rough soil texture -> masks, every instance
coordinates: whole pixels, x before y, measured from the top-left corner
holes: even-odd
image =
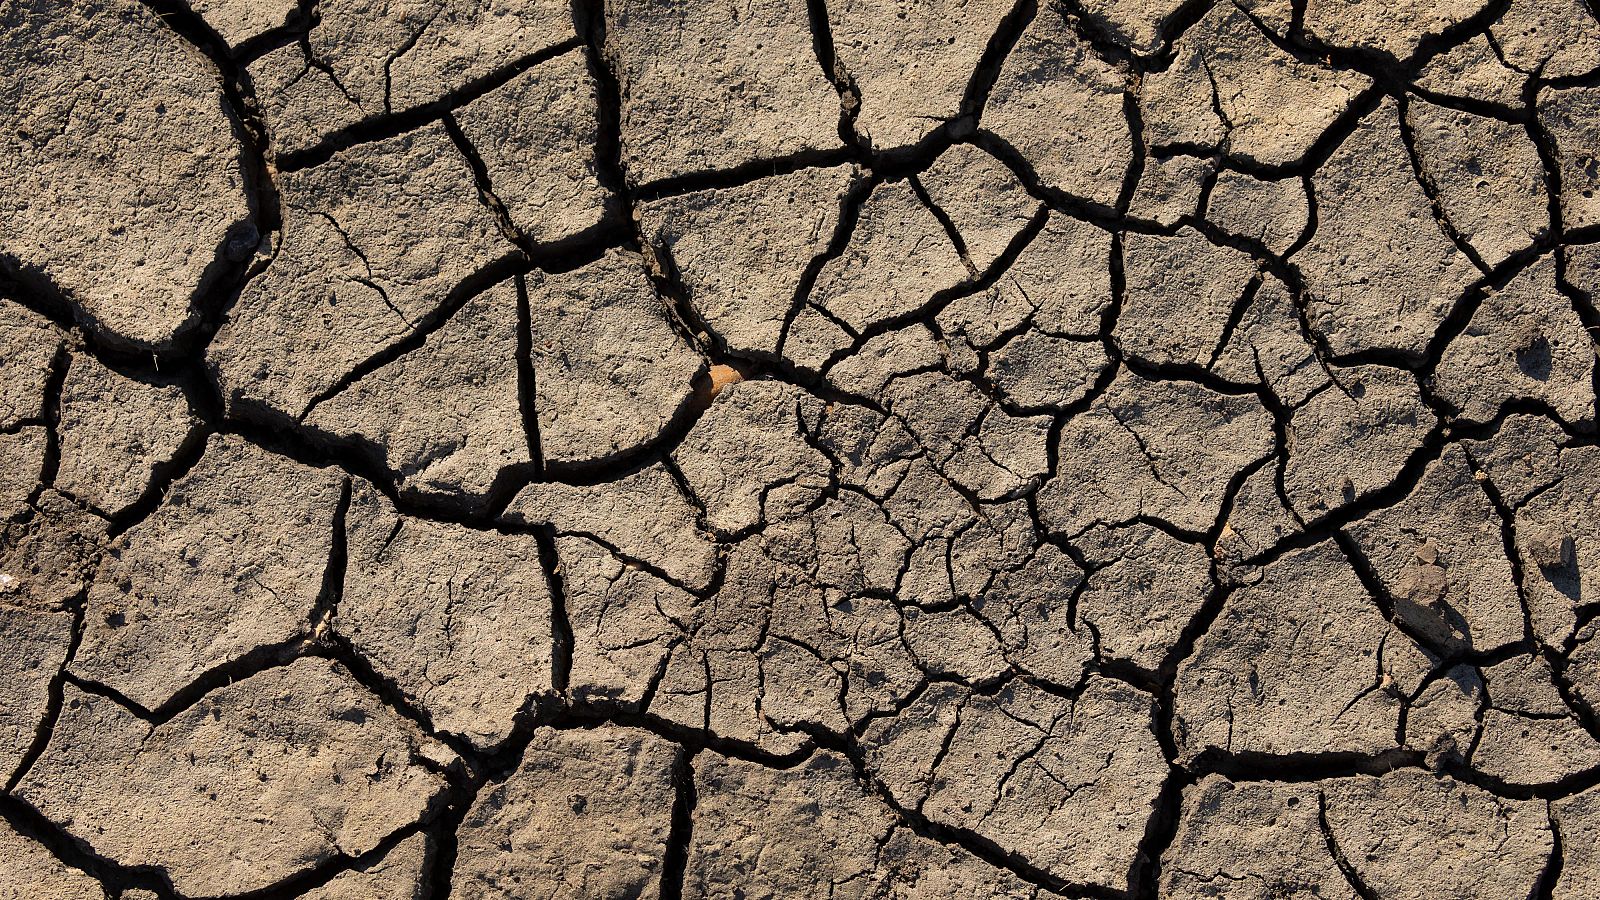
[[[988,899],[1593,900],[1600,895],[1600,18],[1574,0],[0,0],[0,900],[984,900]]]

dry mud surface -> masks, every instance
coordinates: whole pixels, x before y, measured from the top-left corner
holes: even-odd
[[[1062,898],[1600,898],[1600,446],[1595,433],[1600,277],[1600,18],[1580,0],[183,0],[0,0],[0,898],[38,900],[549,898],[960,900]]]

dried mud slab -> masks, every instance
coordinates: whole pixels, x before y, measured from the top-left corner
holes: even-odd
[[[753,161],[798,155],[839,146],[840,99],[814,54],[806,4],[773,0],[745,5],[627,0],[606,5],[606,48],[624,98],[621,126],[624,164],[630,178],[641,183],[703,171],[735,168]]]
[[[514,249],[501,235],[492,212],[479,201],[472,170],[442,126],[431,125],[395,138],[345,149],[321,166],[281,176],[278,186],[285,211],[281,243],[267,268],[247,285],[209,348],[207,358],[229,404],[243,404],[297,419],[363,363],[410,335],[437,312],[468,277]],[[305,321],[316,321],[316,328],[298,327]]]
[[[263,645],[286,642],[305,632],[323,589],[345,477],[336,470],[314,469],[265,452],[235,437],[212,437],[198,463],[169,489],[161,508],[109,546],[89,592],[83,641],[72,667],[79,676],[103,684],[148,709],[159,707],[185,686],[212,669],[240,659]]]
[[[57,859],[44,847],[5,823],[0,826],[0,874],[0,897],[4,900],[104,900],[106,894],[100,882],[88,874],[69,867]]]
[[[347,561],[341,600],[329,624],[426,713],[435,728],[489,746],[509,737],[516,716],[530,696],[547,691],[552,645],[548,608],[551,603],[536,540],[531,536],[457,529],[397,515],[386,499],[364,484],[353,489],[345,519]]]
[[[853,0],[828,5],[829,26],[838,65],[861,95],[860,106],[853,119],[856,130],[881,150],[914,144],[946,122],[966,113],[965,92],[988,43],[1012,8],[1005,0],[934,0],[907,4],[895,0]]]
[[[1371,81],[1354,70],[1326,69],[1283,50],[1241,9],[1233,4],[1219,4],[1180,39],[1172,68],[1151,76],[1141,87],[1140,103],[1147,141],[1153,146],[1217,148],[1251,165],[1283,167],[1296,164]]]
[[[197,304],[223,275],[254,250],[258,234],[247,189],[240,126],[215,66],[143,5],[129,0],[77,3],[68,10],[47,2],[14,2],[0,9],[0,64],[9,73],[0,89],[0,170],[0,262],[8,273],[70,302],[76,318],[107,338],[139,347],[164,347],[195,321]]]
[[[693,192],[641,204],[638,211],[644,235],[652,241],[660,254],[671,260],[695,310],[712,335],[732,351],[763,357],[775,354],[788,325],[806,271],[833,240],[847,193],[860,176],[854,167],[840,166],[777,175],[734,187]]]
[[[359,856],[424,812],[444,785],[438,770],[452,755],[379,704],[336,663],[306,658],[219,689],[163,723],[146,723],[109,697],[85,693],[71,686],[49,747],[19,785],[16,794],[63,827],[81,834],[96,852],[125,865],[159,867],[178,889],[193,895],[222,895],[263,888],[340,856]]]
[[[301,39],[264,55],[249,65],[249,73],[277,153],[291,154],[312,148],[364,121],[444,103],[486,81],[493,81],[536,58],[539,52],[574,39],[571,16],[565,5],[549,0],[512,4],[486,3],[479,0],[410,0],[400,3],[380,3],[369,0],[340,0],[318,6],[316,18]]]
[[[1600,16],[1583,0],[1074,0],[766,0],[724,5],[671,0],[0,1],[0,690],[0,900],[423,900],[445,896],[485,900],[863,900],[1592,898],[1600,889],[1600,373]]]
[[[1045,186],[1105,206],[1114,204],[1131,159],[1132,140],[1125,108],[1128,74],[1097,57],[1056,7],[1045,5],[1029,25],[999,73],[982,118],[982,127],[1022,155]]]
[[[594,730],[540,731],[529,744],[516,771],[502,783],[486,788],[466,815],[459,832],[454,886],[468,896],[512,899],[539,893],[565,897],[659,897],[660,871],[668,837],[681,752],[670,743],[641,730],[605,726]]]
[[[1317,230],[1305,247],[1294,256],[1310,295],[1311,319],[1336,353],[1351,354],[1369,350],[1388,350],[1418,359],[1460,296],[1480,273],[1442,226],[1422,185],[1417,180],[1401,134],[1398,107],[1387,99],[1359,124],[1312,178],[1319,219]],[[1370,239],[1374,230],[1390,236],[1384,242]]]

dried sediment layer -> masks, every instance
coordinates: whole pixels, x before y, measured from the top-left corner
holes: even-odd
[[[0,0],[0,621],[0,900],[786,898],[1593,898],[1600,882],[1600,489],[1595,336],[1600,333],[1600,22],[1584,3],[1096,0],[645,2]]]

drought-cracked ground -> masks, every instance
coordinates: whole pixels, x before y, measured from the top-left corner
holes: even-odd
[[[1600,321],[1600,23],[1581,0],[89,0],[0,0],[0,897],[45,900],[548,898],[959,900],[1065,898],[1600,898],[1600,474],[1594,337]]]

